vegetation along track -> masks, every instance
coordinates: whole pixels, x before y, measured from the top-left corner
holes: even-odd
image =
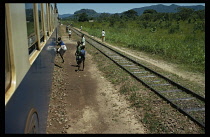
[[[103,54],[111,60],[120,67],[127,72],[137,80],[141,82],[147,87],[154,92],[171,104],[171,105],[182,113],[186,115],[199,125],[205,128],[205,97],[202,96],[188,89],[173,81],[158,73],[143,65],[113,49],[103,43],[99,42],[90,36],[86,35],[86,40],[89,44],[93,46]],[[72,27],[71,28],[77,35],[81,36],[83,33]]]

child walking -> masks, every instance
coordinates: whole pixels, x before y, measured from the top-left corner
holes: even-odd
[[[78,66],[79,62],[78,64],[79,61],[81,49],[81,42],[79,41],[77,41],[77,45],[75,54],[76,58],[77,68]]]
[[[74,70],[76,71],[82,71],[84,70],[85,62],[85,55],[86,51],[84,50],[85,48],[85,46],[80,46],[80,42],[78,40],[77,44],[78,42],[77,49],[77,50],[75,54],[76,56],[76,60],[78,65],[76,66],[78,66],[78,70]],[[81,64],[83,64],[83,69],[81,70],[80,69]]]
[[[58,52],[63,61],[61,62],[64,63],[64,59],[63,56],[67,49],[66,45],[64,43],[61,39],[61,37],[59,37],[57,43],[58,46],[60,46],[57,51],[57,54]]]

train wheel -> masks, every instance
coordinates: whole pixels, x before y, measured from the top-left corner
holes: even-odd
[[[39,125],[39,120],[37,112],[34,108],[32,108],[29,113],[27,119],[25,129],[24,133],[25,131],[25,134],[34,134],[38,133]]]

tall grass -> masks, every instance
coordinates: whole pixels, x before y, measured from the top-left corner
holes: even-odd
[[[142,26],[142,22],[129,21],[125,23],[121,22],[117,22],[111,26],[110,26],[109,22],[105,22],[101,23],[95,22],[90,23],[88,22],[80,22],[74,23],[74,26],[79,28],[82,24],[83,30],[88,32],[89,34],[97,37],[101,37],[101,31],[104,29],[106,32],[106,41],[117,45],[131,48],[136,50],[143,51],[148,53],[155,54],[161,57],[166,60],[181,64],[188,70],[198,72],[205,73],[205,32],[200,30],[195,30],[195,24],[190,24],[186,22],[181,22],[178,24],[175,22],[166,23],[159,27],[156,22],[151,22],[146,29]],[[156,27],[155,31],[151,31],[155,27]]]

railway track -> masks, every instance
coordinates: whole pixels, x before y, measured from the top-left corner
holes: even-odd
[[[107,57],[124,70],[151,90],[153,91],[169,103],[175,108],[187,116],[193,121],[195,122],[202,127],[205,128],[205,97],[202,96],[192,91],[173,81],[162,75],[143,65],[115,50],[106,45],[85,34],[86,41]],[[83,33],[72,27],[71,28],[73,32],[75,32],[80,37]]]

